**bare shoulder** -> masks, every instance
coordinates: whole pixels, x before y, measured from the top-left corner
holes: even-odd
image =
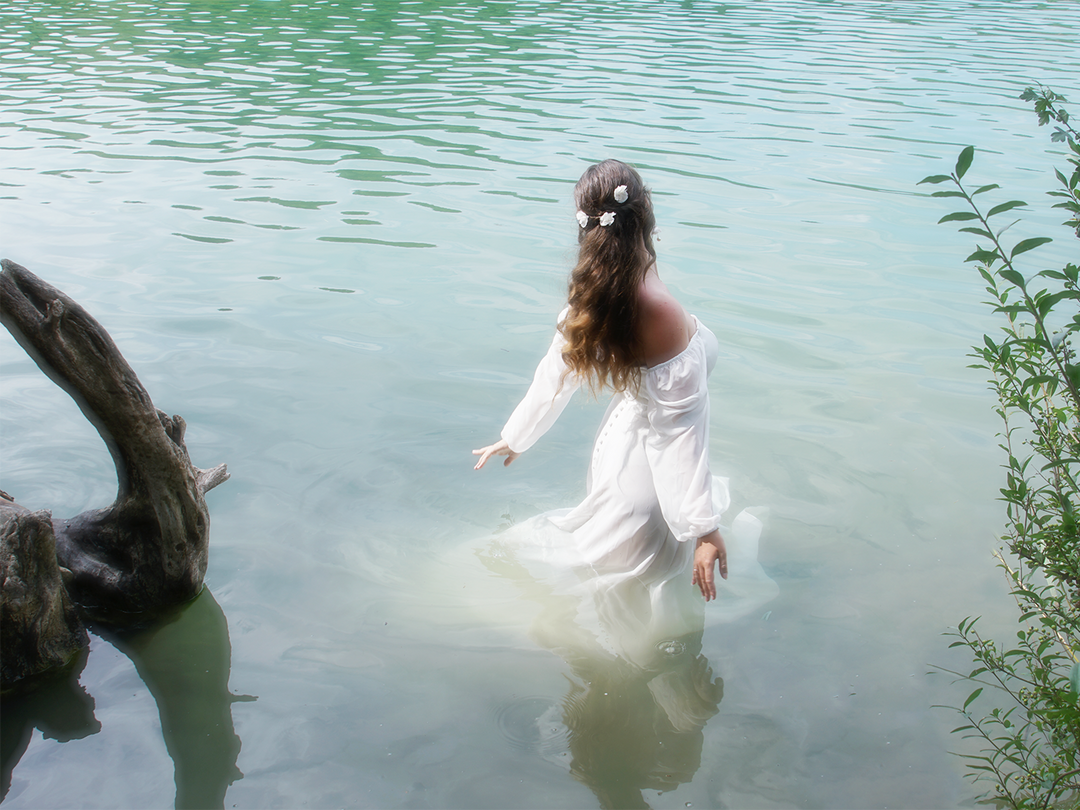
[[[656,276],[648,276],[639,290],[638,304],[639,310],[639,336],[641,348],[646,365],[651,367],[671,359],[686,349],[691,335],[688,316],[680,304]]]

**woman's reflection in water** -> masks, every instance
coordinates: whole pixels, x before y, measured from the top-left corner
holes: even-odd
[[[480,556],[488,567],[515,582],[529,599],[542,607],[530,630],[535,640],[565,659],[571,670],[571,686],[561,705],[571,757],[570,773],[594,792],[602,808],[649,808],[642,790],[670,791],[692,779],[700,765],[706,721],[718,712],[724,684],[712,671],[702,651],[704,604],[688,581],[652,585],[639,579],[608,581],[595,571],[570,576],[548,571],[537,577],[537,565],[520,561],[512,544],[496,543]]]
[[[707,660],[701,653],[701,632],[668,642],[677,649],[647,669],[618,657],[606,659],[584,655],[568,661],[576,677],[563,703],[563,720],[569,732],[572,775],[595,792],[602,808],[648,808],[642,790],[668,791],[691,781],[700,764],[706,721],[716,713],[724,691],[721,679],[714,679]]]
[[[227,787],[242,776],[236,765],[241,743],[234,730],[231,703],[254,698],[231,695],[228,689],[231,663],[231,648],[226,617],[207,588],[197,598],[150,628],[100,634],[130,658],[157,703],[164,740],[175,769],[176,808],[223,808]],[[74,671],[61,675],[29,694],[3,700],[2,749],[3,795],[7,793],[14,768],[26,750],[35,726],[47,737],[64,742],[97,733],[102,727],[94,716],[94,701],[78,682],[82,662]]]

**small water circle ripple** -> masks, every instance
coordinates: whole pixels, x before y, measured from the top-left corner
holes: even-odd
[[[568,731],[563,721],[558,703],[548,698],[536,697],[520,697],[495,707],[494,712],[496,724],[502,737],[516,750],[537,753],[547,756],[563,751],[567,748]]]

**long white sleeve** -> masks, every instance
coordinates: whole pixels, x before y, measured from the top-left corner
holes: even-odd
[[[648,370],[642,380],[650,429],[646,442],[646,452],[662,514],[672,533],[680,541],[692,540],[709,533],[720,524],[712,499],[712,478],[709,467],[709,404],[706,352],[703,340],[691,340],[687,350],[672,360]]]
[[[568,372],[561,353],[566,340],[558,329],[548,350],[538,366],[532,382],[524,398],[513,412],[500,434],[513,451],[519,453],[529,449],[556,421],[581,383],[576,374]],[[565,308],[558,318],[560,323],[569,310]]]

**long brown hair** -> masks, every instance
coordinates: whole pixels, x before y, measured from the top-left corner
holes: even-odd
[[[568,294],[569,312],[560,327],[566,341],[563,357],[569,369],[588,381],[595,392],[609,384],[616,391],[635,390],[639,384],[642,359],[637,333],[638,319],[638,290],[648,269],[656,259],[652,239],[655,222],[649,191],[634,168],[616,160],[606,160],[588,168],[575,186],[574,194],[579,220],[579,256],[570,276]]]

